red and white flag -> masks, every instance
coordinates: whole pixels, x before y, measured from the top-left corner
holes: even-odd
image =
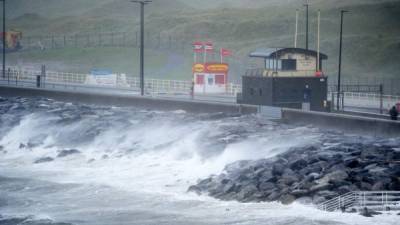
[[[195,53],[199,53],[203,52],[204,48],[204,46],[202,42],[194,42],[193,44],[193,48]]]
[[[206,42],[204,45],[205,51],[209,53],[209,52],[213,52],[214,51],[214,47],[212,42]]]
[[[232,56],[233,55],[232,51],[227,49],[221,48],[221,56],[228,57],[228,56]]]

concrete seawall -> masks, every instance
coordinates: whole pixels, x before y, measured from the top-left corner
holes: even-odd
[[[184,110],[189,112],[204,113],[222,112],[225,113],[234,113],[251,114],[257,112],[257,107],[245,105],[241,105],[225,103],[211,102],[200,101],[180,100],[169,98],[161,98],[145,97],[123,94],[101,93],[70,91],[27,88],[6,87],[2,86],[0,89],[0,96],[5,97],[43,97],[60,101],[103,105],[122,106],[134,106],[162,110]]]
[[[214,113],[218,112],[229,113],[253,114],[258,112],[258,107],[254,106],[215,102],[198,101],[194,101],[182,99],[164,98],[142,97],[130,94],[124,94],[84,92],[57,90],[53,90],[30,88],[26,88],[6,87],[0,86],[0,97],[43,97],[66,102],[82,103],[100,105],[141,107],[158,110],[184,110],[188,112],[201,113]],[[282,120],[287,123],[301,125],[311,125],[329,129],[335,129],[350,133],[387,137],[400,137],[400,122],[391,121],[377,118],[330,113],[312,112],[290,109],[282,109]]]
[[[308,112],[299,110],[287,109],[282,109],[282,115],[283,121],[292,124],[306,125],[310,124],[321,127],[331,129],[335,129],[350,133],[370,135],[378,137],[400,137],[400,122],[381,119],[339,114],[330,113],[312,112]]]

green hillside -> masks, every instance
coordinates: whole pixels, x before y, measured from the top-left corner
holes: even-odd
[[[233,65],[233,75],[238,78],[250,63],[247,56],[250,51],[260,47],[284,47],[293,45],[295,11],[298,7],[301,11],[299,44],[304,45],[305,39],[304,12],[301,1],[293,0],[212,0],[197,1],[193,0],[156,0],[146,8],[146,31],[153,36],[171,37],[186,47],[186,51],[162,50],[150,49],[147,58],[149,62],[147,66],[148,71],[162,71],[153,74],[158,77],[163,70],[172,72],[165,72],[164,78],[179,78],[186,79],[190,73],[190,66],[193,58],[190,51],[190,44],[197,36],[214,41],[216,45],[232,49],[236,55],[230,61]],[[316,25],[316,13],[319,8],[322,14],[321,50],[329,56],[326,68],[328,75],[335,76],[337,72],[339,25],[339,10],[344,8],[352,12],[345,16],[344,43],[344,75],[348,77],[377,77],[396,78],[400,69],[400,1],[388,0],[350,0],[346,1],[336,0],[329,1],[316,0],[310,1],[310,46],[315,49]],[[7,4],[10,12],[9,27],[14,27],[23,31],[25,36],[40,35],[91,34],[102,32],[136,32],[138,28],[138,11],[136,5],[124,0],[99,0],[95,2],[87,0],[37,0],[34,6],[27,6],[28,0],[16,0]],[[44,62],[56,65],[63,65],[62,69],[69,70],[86,69],[96,67],[107,67],[119,71],[126,70],[127,73],[135,74],[137,70],[137,63],[132,63],[137,57],[137,49],[124,48],[122,52],[115,48],[98,50],[94,49],[87,49],[85,54],[79,54],[82,49],[68,49],[63,49],[16,53],[11,56],[11,63],[24,62]],[[180,63],[150,63],[154,61],[161,62],[157,57],[167,59],[172,58]],[[70,52],[75,52],[73,63],[67,58]],[[100,50],[104,54],[97,54]]]

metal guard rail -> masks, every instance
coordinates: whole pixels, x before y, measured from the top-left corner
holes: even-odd
[[[191,90],[192,82],[189,81],[179,80],[145,79],[145,86],[146,92],[153,94],[163,93],[184,94],[189,94]],[[63,86],[83,86],[92,87],[96,86],[100,88],[111,88],[103,85],[94,85],[85,83],[89,74],[68,73],[51,71],[46,71],[46,75],[43,80],[44,84],[47,84]],[[26,83],[35,82],[36,76],[41,74],[41,71],[15,68],[10,68],[6,73],[6,77],[3,77],[2,80],[9,83]],[[117,77],[117,85],[113,89],[125,89],[133,88],[135,89],[140,87],[140,79],[137,77],[126,77],[123,83],[119,75]],[[226,95],[236,97],[236,94],[241,91],[241,85],[229,83],[226,89]]]
[[[376,191],[364,192],[361,191],[357,192],[351,192],[337,197],[318,205],[317,208],[321,210],[330,212],[339,211],[345,211],[350,209],[354,209],[358,210],[363,208],[367,208],[372,209],[377,211],[400,210],[400,191]]]

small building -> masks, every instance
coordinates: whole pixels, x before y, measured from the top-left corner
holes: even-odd
[[[200,94],[217,93],[226,93],[227,89],[228,75],[229,69],[229,65],[225,63],[198,63],[193,65],[194,93]]]
[[[304,77],[323,76],[323,61],[328,59],[327,55],[311,50],[304,49],[300,48],[269,48],[265,49],[259,49],[249,54],[250,58],[255,58],[262,59],[262,65],[260,65],[256,68],[248,70],[246,75],[268,76],[279,77]],[[319,55],[319,61],[317,59]]]
[[[278,48],[259,50],[251,53],[249,57],[262,59],[260,68],[253,68],[248,70],[242,78],[242,94],[238,99],[238,103],[256,105],[295,108],[299,109],[304,108],[316,111],[325,111],[327,106],[327,78],[324,74],[322,68],[322,61],[328,58],[325,54],[315,52],[315,51],[298,48]]]

